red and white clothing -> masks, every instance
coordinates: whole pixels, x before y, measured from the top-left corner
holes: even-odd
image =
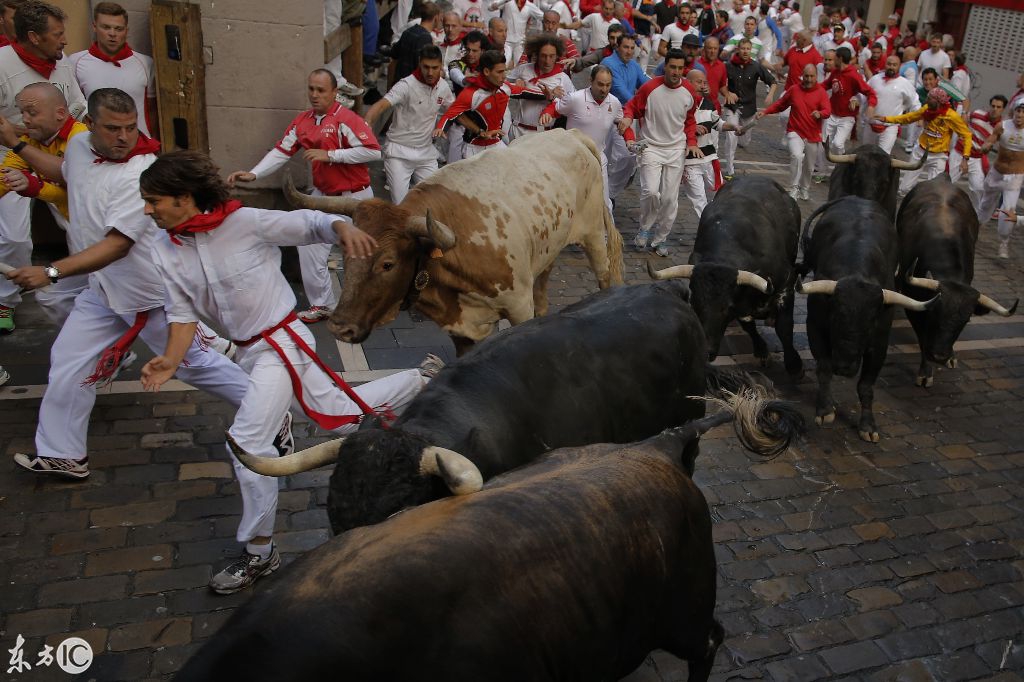
[[[703,157],[687,154],[684,163],[684,171],[682,181],[683,189],[699,219],[709,200],[709,196],[717,189],[721,182],[718,171],[717,156],[717,146],[720,130],[724,122],[719,105],[712,97],[701,97],[695,110],[695,123],[707,131],[697,136],[696,145],[704,155]]]
[[[937,72],[940,79],[946,78],[946,69],[952,69],[952,63],[947,52],[941,49],[934,53],[930,48],[920,53],[917,60],[919,79],[918,84],[920,84],[920,75],[926,68],[934,68]]]
[[[664,242],[672,228],[678,209],[679,188],[683,172],[686,147],[696,145],[696,128],[695,111],[699,97],[688,81],[684,80],[674,88],[667,85],[662,75],[651,79],[640,88],[624,108],[624,116],[639,122],[640,137],[649,144],[640,158],[641,192],[641,208],[640,229],[646,231],[658,226],[652,240],[652,246]]]
[[[35,440],[37,455],[65,459],[81,459],[87,455],[86,441],[90,414],[96,398],[96,386],[84,382],[93,372],[99,357],[141,318],[144,322],[138,337],[159,355],[166,346],[167,326],[164,314],[166,291],[154,264],[153,247],[158,236],[156,227],[145,214],[139,188],[139,175],[157,158],[151,153],[137,153],[122,162],[104,161],[91,150],[89,133],[82,133],[70,139],[61,169],[68,184],[70,219],[68,234],[70,252],[79,252],[100,241],[114,229],[135,242],[126,256],[89,275],[89,287],[80,294],[52,347],[48,385],[41,404]],[[202,349],[194,341],[176,375],[181,379],[238,406],[246,389],[245,373],[219,353]]]
[[[507,134],[509,126],[508,105],[510,98],[523,93],[523,88],[505,83],[498,87],[491,86],[482,76],[466,79],[467,85],[437,123],[437,129],[445,129],[463,113],[472,110],[482,117],[486,125],[486,130],[501,130]],[[493,146],[504,147],[505,143],[500,137],[490,138],[476,137],[464,146],[462,158],[468,158]]]
[[[738,12],[731,8],[727,10],[729,26],[734,35],[743,35],[745,22],[747,17],[755,17],[754,13],[748,6],[743,6]]]
[[[875,111],[876,117],[899,115],[919,108],[919,100],[913,84],[903,76],[887,77],[883,71],[874,75],[867,83],[876,94],[877,100]],[[864,143],[875,144],[890,154],[899,133],[899,124],[869,124],[864,129]]]
[[[458,60],[462,53],[462,41],[465,36],[464,32],[451,41],[444,40],[439,46],[442,52],[442,66],[443,64],[442,75],[446,81],[450,81],[451,77],[449,71],[450,65],[454,62]]]
[[[433,87],[427,84],[415,72],[396,83],[383,97],[391,104],[393,114],[383,147],[385,172],[390,189],[392,201],[397,204],[403,200],[410,186],[410,181],[418,183],[437,171],[437,153],[433,143],[432,133],[438,115],[453,103],[454,96],[447,82],[441,78]]]
[[[725,64],[720,58],[711,63],[707,62],[702,54],[697,60],[697,64],[702,67],[705,73],[709,88],[709,96],[719,103],[721,95],[720,91],[722,87],[727,85],[728,79],[727,69]]]
[[[301,149],[322,149],[328,152],[329,162],[312,162],[313,185],[320,194],[332,196],[372,197],[367,163],[381,158],[380,146],[372,131],[363,119],[337,102],[324,114],[318,115],[312,109],[301,113],[289,125],[283,137],[250,172],[260,178],[271,174],[284,166],[293,155]],[[311,244],[298,248],[304,290],[311,306],[334,308],[336,301],[327,264],[331,248],[329,244]]]
[[[559,14],[559,20],[560,24],[572,24],[579,15],[578,3],[568,2],[564,0],[557,0],[546,9]],[[574,31],[568,29],[559,28],[556,34],[571,41]],[[541,4],[542,9],[544,9],[542,2]]]
[[[784,57],[784,62],[788,69],[787,78],[784,85],[785,90],[795,86],[799,87],[803,71],[807,65],[812,65],[816,66],[823,63],[822,57],[813,44],[808,44],[805,48],[801,49],[794,46],[790,48]]]
[[[830,103],[832,111],[825,124],[825,135],[830,141],[831,150],[835,153],[845,153],[845,146],[851,135],[856,121],[857,112],[850,105],[851,100],[858,95],[864,95],[867,99],[867,104],[872,107],[877,105],[877,95],[867,84],[855,66],[851,64],[830,73],[823,84],[825,89],[830,95]]]
[[[979,218],[987,222],[997,206],[1006,211],[1015,210],[1024,182],[1024,173],[1016,172],[1001,173],[994,164],[986,176],[981,204]],[[1015,126],[1012,118],[1002,120],[1002,132],[998,140],[998,149],[1014,152],[1017,156],[1024,155],[1024,130]],[[1003,242],[1010,238],[1015,223],[1009,221],[1005,215],[999,213],[998,232]]]
[[[538,27],[543,19],[543,11],[531,0],[495,0],[488,5],[493,12],[500,9],[501,15],[507,26],[506,47],[511,47],[512,52],[510,62],[517,63],[522,53],[528,27],[532,20]]]
[[[979,109],[971,112],[965,121],[972,132],[972,142],[968,167],[968,176],[969,194],[975,207],[976,211],[980,211],[982,197],[984,189],[984,180],[989,170],[989,162],[988,155],[980,151],[985,140],[992,134],[995,124],[999,121],[992,121],[988,111]],[[961,176],[961,162],[963,158],[964,147],[963,140],[958,138],[949,155],[949,174],[952,182],[957,182]]]
[[[148,115],[156,96],[154,61],[151,57],[134,52],[127,44],[115,57],[107,56],[95,43],[88,49],[71,55],[70,60],[75,77],[85,97],[89,97],[93,91],[102,88],[117,88],[130,95],[135,103],[138,114],[138,128],[145,135],[151,137],[152,121],[149,120]]]
[[[528,62],[520,65],[507,74],[508,81],[515,82],[521,79],[527,82],[527,89],[543,94],[542,87],[551,90],[561,87],[566,95],[576,91],[571,78],[557,63],[551,72],[544,74],[538,74],[535,63]],[[548,103],[546,99],[528,99],[520,98],[509,104],[513,125],[510,137],[514,139],[522,135],[543,130],[538,120]]]
[[[619,20],[612,16],[606,17],[600,12],[595,12],[584,17],[581,21],[583,30],[587,32],[587,52],[602,51],[609,43],[607,34],[609,27],[613,24],[620,24]]]
[[[661,36],[661,40],[667,42],[670,49],[681,49],[683,40],[686,35],[692,35],[697,36],[700,40],[700,34],[698,29],[692,25],[683,25],[677,20],[663,29]]]
[[[788,88],[778,100],[764,110],[765,115],[780,112],[788,108],[790,112],[787,125],[786,142],[790,152],[790,190],[809,191],[814,163],[817,158],[821,142],[822,121],[828,118],[831,112],[831,107],[828,96],[821,85],[816,84],[809,91],[801,86]],[[818,112],[820,118],[815,119],[812,112]]]
[[[564,52],[562,58],[563,59],[573,58],[574,59],[580,56],[579,51],[574,41],[568,38],[562,38]],[[523,64],[528,62],[528,56],[525,52],[520,56],[518,64]]]

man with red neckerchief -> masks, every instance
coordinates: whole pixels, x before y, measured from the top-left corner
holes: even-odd
[[[69,61],[63,58],[63,49],[66,44],[64,32],[65,13],[57,7],[37,0],[28,0],[15,13],[16,42],[0,49],[0,117],[18,127],[23,121],[16,103],[16,95],[25,87],[36,82],[50,82],[63,92],[73,118],[81,118],[85,108],[85,100],[72,72]],[[0,261],[15,267],[27,266],[31,261],[32,245],[30,231],[31,199],[9,192],[0,201]],[[0,334],[13,332],[14,328],[14,308],[22,301],[18,288],[0,277]]]
[[[153,246],[159,234],[144,212],[138,192],[138,175],[155,160],[158,144],[137,132],[135,104],[129,95],[115,89],[99,89],[89,98],[88,132],[72,136],[63,159],[56,159],[56,172],[46,173],[67,183],[70,217],[68,237],[70,255],[47,266],[20,267],[7,275],[15,284],[28,289],[40,288],[70,276],[89,273],[89,287],[76,297],[73,307],[51,350],[48,384],[40,407],[35,442],[36,454],[14,454],[15,463],[31,472],[80,479],[89,476],[87,437],[89,418],[96,396],[95,383],[111,373],[137,337],[159,353],[166,343],[168,328],[163,308],[168,294],[154,266]],[[178,375],[181,379],[235,405],[240,404],[248,383],[245,373],[223,355],[203,349],[196,338],[192,338]]]
[[[461,17],[457,12],[449,11],[442,14],[442,28],[444,32],[444,38],[438,46],[442,53],[442,62],[445,67],[442,71],[442,77],[447,81],[451,80],[446,66],[459,58],[462,52],[464,39],[467,33],[463,28]]]
[[[544,98],[532,99],[520,98],[510,106],[514,126],[510,137],[514,139],[527,134],[545,130],[545,126],[540,124],[539,119],[548,103],[572,93],[576,90],[570,77],[563,68],[560,61],[564,55],[561,48],[563,39],[553,34],[541,34],[531,38],[527,43],[525,52],[533,61],[519,65],[508,74],[507,80],[541,95]]]
[[[14,24],[14,17],[18,8],[25,0],[4,0],[0,2],[0,48],[9,45],[16,40],[16,34]]]
[[[844,155],[847,142],[850,138],[855,125],[860,101],[856,96],[864,95],[867,101],[866,120],[870,121],[875,119],[875,108],[878,102],[877,94],[866,82],[853,61],[853,55],[847,47],[841,47],[836,50],[836,56],[839,68],[829,74],[822,85],[829,95],[832,112],[826,121],[824,129],[826,137],[829,141],[832,153]]]
[[[134,51],[127,43],[128,27],[127,11],[120,5],[112,2],[102,2],[95,5],[93,27],[96,39],[88,49],[71,55],[70,60],[77,81],[86,97],[98,88],[117,88],[131,95],[139,111],[144,113],[139,122],[139,130],[148,137],[159,138],[154,65],[152,58]]]
[[[156,275],[163,280],[168,294],[166,318],[170,328],[164,345],[142,371],[143,386],[156,391],[173,375],[188,351],[199,318],[215,320],[241,347],[237,361],[247,375],[245,393],[228,433],[229,451],[244,503],[236,539],[247,544],[240,557],[213,577],[208,585],[217,593],[230,595],[279,568],[280,558],[272,541],[278,495],[278,480],[251,472],[234,456],[236,449],[257,457],[276,457],[275,427],[287,413],[294,398],[317,425],[342,434],[356,429],[364,411],[391,413],[404,407],[444,364],[431,355],[421,368],[408,370],[363,385],[353,392],[342,381],[338,386],[316,354],[314,336],[294,315],[295,297],[280,270],[280,246],[325,242],[343,244],[347,259],[371,257],[377,244],[372,238],[341,217],[310,210],[277,211],[243,207],[229,197],[229,189],[208,156],[192,151],[175,151],[159,158],[142,173],[139,185],[147,214],[168,236],[160,235],[153,249]]]

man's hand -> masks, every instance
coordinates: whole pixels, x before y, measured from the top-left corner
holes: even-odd
[[[699,124],[696,128],[696,134],[699,136],[704,135],[708,133],[708,129],[704,126]]]
[[[968,158],[964,157],[961,161],[960,167],[962,175],[967,175],[969,172],[969,167]]]
[[[229,175],[226,181],[229,187],[234,187],[237,182],[249,183],[256,180],[256,175],[250,172],[240,171],[236,171]]]
[[[545,112],[544,114],[541,114],[538,120],[539,126],[546,127],[551,124],[554,120],[554,116]]]
[[[30,290],[44,287],[52,283],[45,273],[45,268],[42,266],[25,266],[27,267],[17,268],[7,273],[6,277],[25,290]]]
[[[322,162],[329,163],[330,161],[328,150],[318,149],[306,149],[303,153],[303,157],[306,161],[315,162]]]
[[[691,156],[695,158],[704,158],[705,155],[698,146],[694,145],[690,146],[687,146],[687,156]]]
[[[141,371],[141,381],[146,391],[157,392],[161,386],[173,377],[177,367],[170,359],[163,355],[155,357],[148,362],[144,366]]]
[[[760,110],[756,112],[755,117],[756,121],[761,119],[766,115],[763,110]]]
[[[368,234],[347,221],[336,221],[333,225],[339,236],[339,242],[343,248],[346,256],[357,258],[365,258],[371,256],[377,245],[375,239]]]
[[[441,138],[447,138],[446,131],[442,128],[438,128],[433,131],[432,136],[434,139]]]
[[[725,96],[725,102],[730,105],[735,104],[738,100],[738,95],[732,92],[728,92]]]
[[[3,182],[7,189],[11,191],[18,192],[26,190],[30,184],[28,178],[22,171],[12,168],[4,167],[0,169],[3,174]]]
[[[549,101],[553,100],[558,99],[564,96],[565,92],[563,86],[557,86],[554,88],[548,88],[542,86],[544,90],[546,96]]]
[[[855,98],[851,98],[848,105],[851,110],[855,110],[859,108],[859,102],[860,101]]]
[[[620,134],[622,134],[632,125],[633,119],[628,117],[624,117],[618,121],[617,125],[617,129]]]
[[[516,86],[526,88],[524,87],[528,87],[528,84],[526,80],[522,78],[518,78],[514,83]]]
[[[20,127],[16,126],[5,118],[0,115],[0,143],[8,147],[12,147],[18,144],[21,131]]]
[[[865,118],[869,120],[875,118],[875,107],[869,105],[866,110],[865,114]]]
[[[504,135],[500,129],[496,129],[494,130],[484,130],[478,133],[478,137],[485,139],[499,139]]]
[[[1017,222],[1017,215],[1015,209],[1011,209],[1007,210],[1001,208],[996,210],[996,213],[1005,215],[1007,219],[1011,222]]]
[[[575,65],[577,60],[574,58],[564,58],[558,62],[562,67],[565,71],[571,71]]]
[[[811,112],[811,117],[815,119],[815,120],[819,120],[822,118],[822,114],[819,110],[815,110]]]

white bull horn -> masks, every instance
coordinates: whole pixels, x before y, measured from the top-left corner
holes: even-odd
[[[796,291],[805,295],[818,294],[833,295],[837,284],[837,280],[816,280],[806,284],[797,279]]]
[[[5,263],[0,262],[0,275],[5,275],[14,270],[15,268]]]
[[[831,151],[831,140],[827,137],[824,144],[828,161],[835,163],[854,163],[856,160],[857,154],[833,154]]]
[[[907,278],[907,283],[914,286],[927,289],[934,291],[938,291],[941,283],[937,280],[929,278],[920,278],[909,275]]]
[[[265,476],[280,477],[308,471],[333,462],[337,460],[344,438],[332,440],[284,457],[260,457],[249,454],[239,446],[229,433],[225,435],[229,446],[236,458],[247,468],[254,472]]]
[[[1004,317],[1008,317],[1014,314],[1017,308],[1020,299],[1016,300],[1011,308],[1007,309],[1002,306],[993,299],[984,294],[979,294],[978,300],[978,304]]]
[[[771,289],[771,285],[768,280],[754,273],[743,270],[738,270],[736,281],[737,285],[743,285],[755,288],[765,294],[769,293]]]
[[[434,219],[428,209],[425,217],[416,216],[408,218],[407,229],[411,235],[428,238],[433,241],[436,246],[443,251],[451,250],[457,243],[457,237],[450,227],[441,222]]]
[[[660,270],[655,270],[651,262],[647,260],[647,267],[648,273],[651,279],[660,280],[664,280],[676,278],[683,278],[688,279],[692,277],[694,269],[694,265],[680,265],[674,266]]]
[[[430,446],[423,449],[420,462],[420,468],[421,472],[441,477],[451,492],[455,495],[462,495],[474,493],[480,490],[483,484],[482,475],[478,469],[469,459],[454,451],[435,446]]]
[[[316,197],[301,192],[297,190],[290,173],[286,173],[284,180],[284,193],[289,202],[296,207],[317,210],[329,213],[352,216],[362,200],[349,197],[335,196],[324,196]]]
[[[902,170],[919,170],[927,160],[929,152],[925,150],[923,155],[917,162],[905,161],[891,157],[890,163],[892,168]]]
[[[888,305],[897,305],[909,310],[916,311],[924,311],[929,309],[938,299],[938,295],[927,301],[919,301],[903,294],[882,288],[883,298],[883,304]]]

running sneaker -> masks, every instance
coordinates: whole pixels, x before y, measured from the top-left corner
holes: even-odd
[[[787,193],[792,199],[796,200],[800,200],[800,193],[799,188],[793,188]]]
[[[662,242],[652,246],[653,252],[658,256],[663,258],[667,258],[670,254],[669,249],[666,242]]]
[[[442,358],[432,353],[428,353],[425,358],[420,364],[418,369],[421,375],[427,378],[434,379],[437,375],[446,365]]]
[[[280,429],[274,439],[273,444],[277,451],[279,456],[286,456],[294,453],[295,442],[292,429],[293,417],[289,411],[285,416]]]
[[[648,245],[651,235],[650,230],[644,230],[642,229],[637,232],[633,242],[634,246],[638,249],[646,249]]]
[[[331,310],[324,306],[311,306],[311,307],[298,313],[297,316],[301,321],[307,324],[313,324],[323,320],[329,317]]]
[[[1002,259],[1009,259],[1009,240],[1000,240],[998,247],[998,257]]]
[[[281,560],[276,546],[272,546],[270,555],[264,559],[243,549],[241,556],[213,577],[209,583],[209,587],[218,594],[231,594],[249,587],[259,578],[270,574],[280,568]]]
[[[810,199],[809,192],[808,188],[800,188],[800,199],[804,201],[809,201]]]
[[[0,387],[8,382],[10,378],[10,374],[0,365]]]
[[[9,334],[15,330],[14,315],[14,308],[0,305],[0,334]]]
[[[35,473],[46,474],[51,474],[61,477],[76,479],[83,479],[89,476],[88,457],[79,460],[49,457],[43,457],[31,454],[16,453],[13,458],[14,462],[20,466]]]

